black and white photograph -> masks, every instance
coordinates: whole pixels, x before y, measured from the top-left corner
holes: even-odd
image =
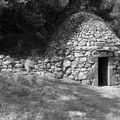
[[[0,0],[0,120],[120,120],[120,0]]]

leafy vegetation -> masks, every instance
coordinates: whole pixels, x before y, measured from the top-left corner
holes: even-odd
[[[35,49],[37,49],[39,54],[43,54],[48,45],[51,40],[51,37],[64,20],[69,16],[74,13],[82,11],[87,11],[93,13],[94,13],[102,18],[107,24],[111,26],[111,27],[117,35],[119,38],[120,36],[120,6],[120,1],[118,0],[88,0],[64,0],[65,5],[61,6],[64,2],[61,0],[11,0],[1,0],[0,3],[0,33],[0,49],[1,53],[14,55],[17,54],[22,55],[31,54],[30,50]]]

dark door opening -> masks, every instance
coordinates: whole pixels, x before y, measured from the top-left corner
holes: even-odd
[[[98,60],[98,86],[107,86],[108,84],[108,57],[99,57]]]

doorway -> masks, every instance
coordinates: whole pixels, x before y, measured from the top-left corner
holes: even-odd
[[[108,57],[99,57],[98,60],[98,86],[107,86],[108,84]]]

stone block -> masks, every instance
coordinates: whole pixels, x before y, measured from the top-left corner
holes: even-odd
[[[7,65],[13,63],[9,60],[6,61],[5,62],[4,60],[3,65]]]
[[[75,60],[75,56],[74,55],[71,55],[67,56],[67,59],[71,61],[74,61]]]
[[[46,71],[45,76],[49,79],[53,79],[55,77],[53,73],[47,72]]]
[[[79,80],[83,80],[87,78],[87,76],[82,72],[80,72],[78,78]]]
[[[87,70],[86,68],[81,68],[82,73],[83,72]]]
[[[46,58],[44,61],[46,63],[50,62],[48,61],[50,60]]]
[[[80,69],[85,66],[84,65],[83,63],[79,63],[79,67]]]
[[[1,71],[2,72],[6,72],[7,69],[6,68],[2,68]]]
[[[55,67],[54,71],[58,71],[56,72],[61,71],[62,71],[62,68],[58,67]]]
[[[85,35],[83,36],[82,37],[82,38],[89,39],[89,35]]]
[[[59,72],[54,72],[55,78],[59,79],[63,77],[63,72],[61,71]]]
[[[79,57],[80,55],[80,53],[75,52],[74,55],[75,57]]]
[[[68,76],[71,80],[75,80],[75,76],[71,74],[72,75]]]
[[[34,69],[38,69],[38,65],[34,65]]]
[[[79,42],[78,45],[79,46],[85,46],[86,45],[86,41],[83,41],[83,40]]]
[[[116,65],[115,65],[111,68],[116,69]],[[117,69],[120,70],[120,66],[118,66]]]
[[[87,46],[82,46],[82,50],[89,50],[89,47]]]
[[[88,37],[90,34],[89,30],[88,32],[85,33]]]
[[[66,71],[66,74],[69,75],[72,73],[72,69],[70,68],[69,67]]]
[[[92,64],[96,62],[97,62],[98,59],[95,57],[89,57],[88,60],[89,63]]]
[[[2,66],[2,61],[0,61],[0,66]]]
[[[38,64],[42,64],[43,62],[44,61],[38,60]]]
[[[65,74],[64,73],[63,78],[68,78],[68,76],[69,75]]]
[[[101,35],[98,33],[94,34],[94,35],[96,39],[100,37]]]
[[[77,57],[75,60],[75,61],[72,62],[72,68],[78,68],[79,66],[78,67],[79,63],[79,60],[81,60]]]
[[[57,67],[61,67],[62,65],[62,61],[58,61],[60,62],[56,62],[55,65]]]
[[[4,55],[0,55],[0,59],[3,59],[5,56]]]
[[[79,53],[75,52],[74,56],[77,57],[83,57],[84,56],[83,53]]]
[[[64,51],[63,50],[59,50],[58,53],[58,55],[63,55],[64,53]]]
[[[14,71],[10,68],[6,69],[6,72],[10,72]]]
[[[89,37],[90,39],[94,38],[93,34],[95,33],[91,31],[90,30]]]
[[[65,71],[69,68],[63,67],[63,69],[62,67],[63,71]]]
[[[91,40],[92,41],[94,42],[98,40],[94,37],[92,37]]]
[[[108,35],[105,35],[104,38],[104,40],[108,40],[109,39]]]
[[[107,46],[104,46],[103,49],[105,50],[109,50],[111,48]]]
[[[9,64],[7,68],[10,69],[12,69],[12,65]]]
[[[6,68],[5,69],[9,67],[7,65],[3,65],[2,68]]]
[[[83,46],[77,46],[76,45],[75,50],[80,51],[82,47]]]
[[[57,62],[62,60],[64,58],[61,57],[55,56],[51,58],[51,62]]]
[[[22,68],[23,66],[23,64],[17,63],[17,65],[16,63],[14,67],[18,68]]]
[[[64,60],[63,65],[63,67],[67,68],[72,66],[70,65],[72,64],[71,61],[67,60]]]
[[[90,50],[89,52],[88,50],[85,54],[85,56],[88,56],[88,58],[91,54]]]
[[[81,59],[80,57],[80,62],[86,62],[87,58],[88,57],[82,57]]]
[[[75,75],[75,81],[79,81],[79,77]]]
[[[91,64],[87,63],[86,63],[84,67],[86,68],[90,68],[91,66]]]
[[[76,46],[78,45],[78,41],[74,41],[73,45]]]
[[[78,64],[80,60],[80,58],[78,57],[76,57],[75,60],[76,63]]]
[[[98,49],[99,46],[89,46],[88,49],[90,50],[94,50]]]
[[[46,66],[48,70],[49,69],[51,68],[51,64],[49,63],[48,62]]]
[[[89,47],[91,45],[90,42],[87,42],[86,46]]]
[[[90,85],[90,81],[88,80],[82,80],[82,85]]]
[[[115,50],[119,50],[119,48],[115,46],[111,47],[111,49],[115,51]]]
[[[72,43],[73,42],[69,41],[68,40],[67,45],[72,45]]]
[[[14,60],[15,64],[19,64],[21,62],[19,61],[15,61]]]
[[[25,68],[27,72],[28,72],[32,71],[30,70],[34,68],[34,64],[33,61],[32,61],[28,59],[27,59],[24,64]]]

